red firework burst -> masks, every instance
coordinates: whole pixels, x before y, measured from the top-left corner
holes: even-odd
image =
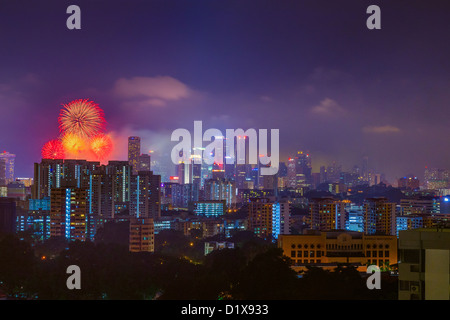
[[[102,134],[98,134],[92,138],[90,142],[90,146],[91,150],[99,160],[103,160],[107,158],[111,153],[113,148],[113,144],[112,139],[108,135]]]
[[[65,157],[65,151],[61,141],[54,139],[56,140],[51,140],[46,143],[43,147],[41,151],[42,157],[44,159],[64,159]]]
[[[59,120],[59,127],[61,132],[64,133],[74,134],[84,138],[90,138],[102,131],[105,125],[103,110],[95,103],[86,99],[79,99],[73,101],[68,104],[63,105],[63,108],[60,113]]]

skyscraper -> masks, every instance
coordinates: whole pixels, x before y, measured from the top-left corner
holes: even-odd
[[[0,186],[6,186],[7,182],[6,184],[6,163],[5,159],[1,159],[0,157]]]
[[[134,136],[132,136],[128,138],[128,159],[129,163],[132,168],[132,173],[136,175],[139,170],[139,159],[141,154],[140,150],[141,148],[140,141],[140,137]]]
[[[4,179],[3,178],[4,176],[5,184],[7,184],[14,181],[14,169],[15,157],[17,156],[6,151],[3,151],[0,155],[0,160],[1,158],[4,162],[5,166],[4,172],[0,172],[0,180]]]
[[[298,151],[297,155],[293,158],[289,158],[287,167],[288,185],[291,188],[298,188],[310,186],[312,182],[311,178],[312,170],[311,158],[308,152]]]
[[[361,171],[362,181],[367,182],[369,182],[369,158],[368,156],[364,156],[362,160],[362,167]]]

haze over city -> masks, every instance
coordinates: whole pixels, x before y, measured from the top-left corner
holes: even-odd
[[[346,169],[361,164],[363,156],[368,156],[372,169],[386,174],[387,180],[393,183],[400,177],[411,173],[421,178],[425,167],[446,167],[450,159],[448,144],[449,129],[448,122],[450,100],[448,22],[444,1],[436,1],[433,6],[402,1],[383,4],[381,30],[368,30],[365,26],[367,1],[285,1],[281,6],[277,1],[261,1],[193,2],[171,1],[157,2],[133,1],[125,6],[120,2],[77,2],[82,10],[82,29],[74,32],[65,28],[67,1],[48,1],[44,2],[4,1],[0,13],[0,66],[1,148],[16,155],[16,176],[33,177],[33,162],[40,162],[42,144],[58,135],[57,119],[62,105],[76,99],[92,99],[104,110],[107,130],[114,137],[115,145],[111,160],[127,160],[127,138],[132,135],[141,136],[143,150],[154,150],[152,157],[169,160],[171,132],[178,128],[193,129],[193,120],[202,120],[206,128],[280,129],[281,162],[301,150],[309,151],[312,158],[313,171],[318,172],[320,166],[336,161]]]

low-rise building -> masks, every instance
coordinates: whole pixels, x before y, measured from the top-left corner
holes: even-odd
[[[365,272],[368,265],[376,265],[383,269],[395,267],[398,263],[397,256],[397,237],[388,235],[367,235],[361,232],[357,232],[344,230],[320,231],[314,230],[308,230],[305,234],[295,235],[280,235],[278,242],[278,247],[282,249],[285,256],[289,257],[292,261],[292,269],[298,272],[306,271],[308,266],[314,266],[332,270],[340,264],[347,264],[355,266],[361,272]]]

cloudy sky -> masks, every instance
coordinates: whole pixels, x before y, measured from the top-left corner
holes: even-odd
[[[62,104],[81,98],[94,100],[105,112],[108,130],[116,139],[114,159],[126,159],[126,138],[130,135],[142,135],[144,150],[155,150],[155,156],[167,154],[175,143],[170,142],[170,133],[177,128],[193,129],[193,120],[203,120],[203,128],[280,129],[281,161],[301,150],[308,150],[312,156],[314,169],[335,160],[348,169],[361,162],[362,156],[367,155],[373,168],[386,174],[391,180],[410,173],[423,176],[424,166],[450,168],[449,122],[450,110],[450,45],[448,33],[450,29],[450,2],[442,0],[415,2],[399,0],[391,1],[341,0],[337,1],[237,0],[207,1],[199,0],[55,1],[2,0],[0,6],[0,149],[16,154],[16,176],[32,176],[32,164],[39,161],[42,144],[58,135],[57,119]],[[381,30],[367,30],[367,7],[373,3],[381,7]],[[68,30],[66,8],[75,3],[81,8],[81,30]]]

